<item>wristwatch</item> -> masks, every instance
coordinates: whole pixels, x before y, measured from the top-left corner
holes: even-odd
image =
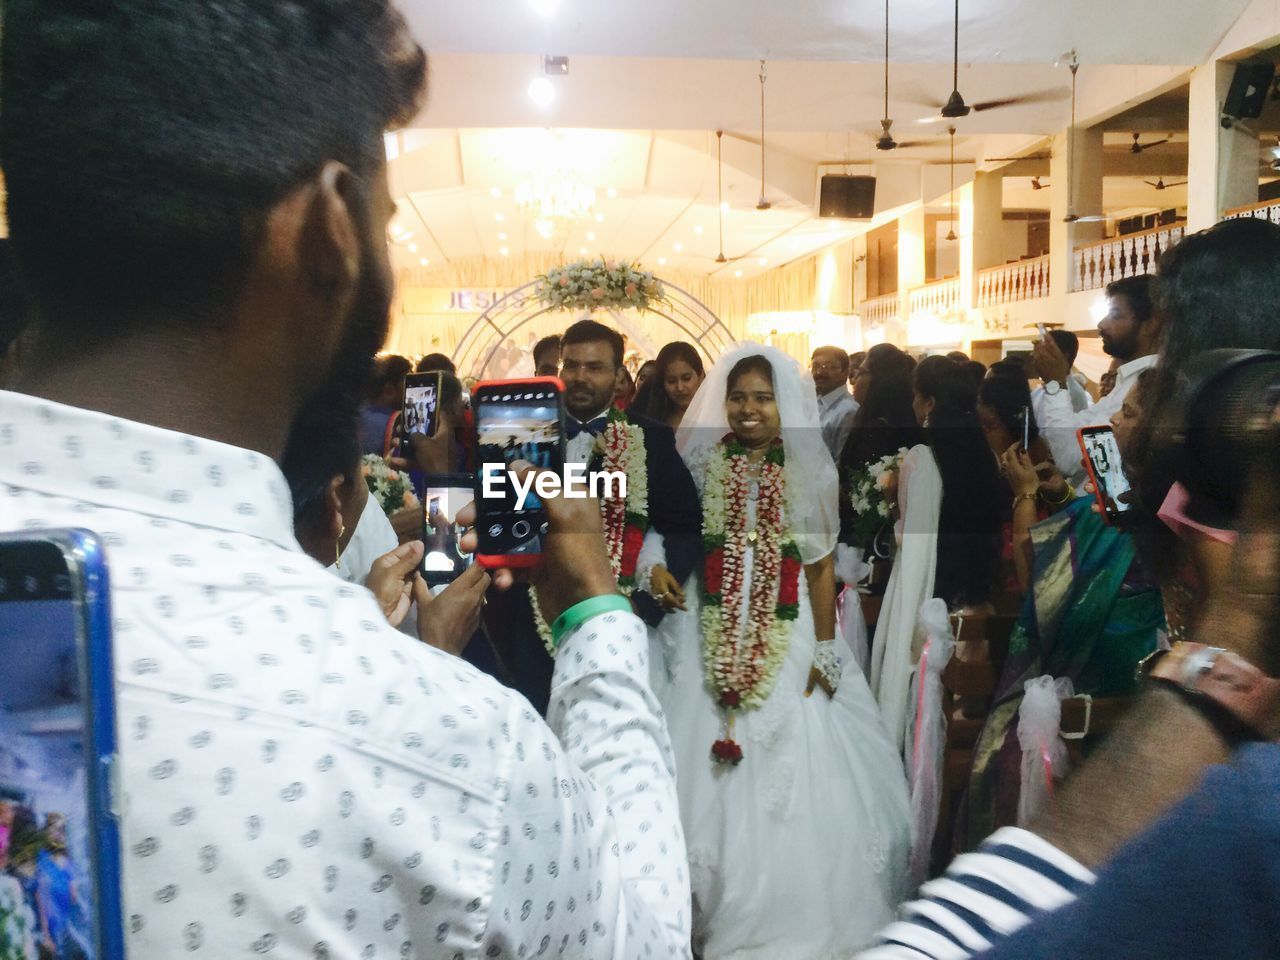
[[[1157,651],[1143,661],[1139,668],[1140,676],[1174,685],[1193,701],[1214,705],[1218,713],[1225,715],[1237,729],[1232,732],[1243,739],[1265,741],[1280,740],[1280,679],[1266,675],[1262,670],[1239,655],[1221,648],[1193,642],[1178,642],[1169,651]]]
[[[1053,396],[1059,393],[1063,388],[1062,382],[1055,380],[1049,380],[1044,383],[1043,387],[1046,395]]]

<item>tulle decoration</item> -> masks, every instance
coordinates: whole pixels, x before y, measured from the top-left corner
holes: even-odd
[[[839,633],[846,644],[852,661],[857,664],[864,676],[869,676],[870,664],[870,637],[861,604],[862,595],[855,585],[867,577],[871,568],[863,559],[863,551],[840,543],[836,550],[836,578],[846,585],[838,602]]]
[[[1055,780],[1061,780],[1067,774],[1068,762],[1067,746],[1061,736],[1061,700],[1073,696],[1073,685],[1069,678],[1056,679],[1047,675],[1026,681],[1024,698],[1019,711],[1018,736],[1022,750],[1021,777],[1017,825],[1024,826],[1047,805],[1053,794]]]
[[[946,603],[938,598],[930,598],[920,606],[917,628],[924,638],[921,654],[912,683],[912,710],[914,729],[908,766],[912,831],[912,849],[908,876],[912,890],[926,879],[939,815],[943,769],[946,720],[942,712],[942,674],[954,654],[955,644]]]

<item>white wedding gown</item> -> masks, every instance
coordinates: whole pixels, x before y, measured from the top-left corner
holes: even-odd
[[[676,756],[678,791],[688,846],[694,905],[694,948],[704,960],[822,960],[851,957],[890,921],[903,897],[910,837],[908,796],[904,770],[864,677],[855,664],[847,662],[834,700],[819,688],[807,699],[804,692],[815,651],[815,629],[804,573],[800,579],[800,611],[792,629],[789,649],[771,696],[762,708],[736,714],[733,736],[745,755],[736,767],[714,763],[710,747],[722,734],[722,718],[704,681],[699,608],[699,570],[686,585],[688,611],[667,615],[657,630],[653,647],[655,690],[664,706]]]

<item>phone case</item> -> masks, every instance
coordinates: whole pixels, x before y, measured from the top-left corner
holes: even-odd
[[[83,642],[79,644],[80,672],[86,688],[85,733],[85,778],[88,792],[89,832],[96,903],[92,920],[98,955],[103,960],[125,960],[121,888],[121,866],[118,818],[121,812],[116,757],[116,717],[113,680],[112,635],[108,573],[102,543],[96,534],[85,530],[63,529],[4,534],[0,542],[15,543],[41,542],[54,544],[61,552],[71,576],[73,597]]]
[[[481,381],[472,388],[473,410],[480,405],[486,392],[499,392],[505,394],[524,389],[552,387],[558,393],[560,452],[557,466],[562,467],[565,429],[563,403],[564,383],[559,377],[534,377],[517,379]],[[475,561],[487,569],[495,569],[503,567],[518,569],[534,567],[541,562],[541,552],[514,554],[489,554],[477,549]],[[479,480],[477,476],[477,524],[480,520]],[[477,446],[476,466],[479,470],[479,459]]]

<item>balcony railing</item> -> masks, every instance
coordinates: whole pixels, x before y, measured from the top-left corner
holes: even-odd
[[[865,326],[873,327],[885,325],[898,319],[899,311],[899,294],[893,293],[869,299],[862,301],[857,310]]]
[[[933,282],[911,290],[909,296],[909,317],[926,315],[930,315],[939,317],[951,315],[960,309],[960,282],[957,277]]]
[[[1183,237],[1186,227],[1184,221],[1079,247],[1074,251],[1072,285],[1074,292],[1099,289],[1116,280],[1128,277],[1153,273],[1161,255]]]
[[[1268,220],[1273,223],[1280,223],[1280,201],[1274,200],[1269,200],[1257,203],[1230,209],[1225,213],[1223,219],[1227,220],[1248,217]]]
[[[1022,260],[983,270],[977,274],[975,292],[975,306],[980,308],[1000,305],[1048,296],[1050,288],[1050,269],[1048,254],[1035,258]]]

